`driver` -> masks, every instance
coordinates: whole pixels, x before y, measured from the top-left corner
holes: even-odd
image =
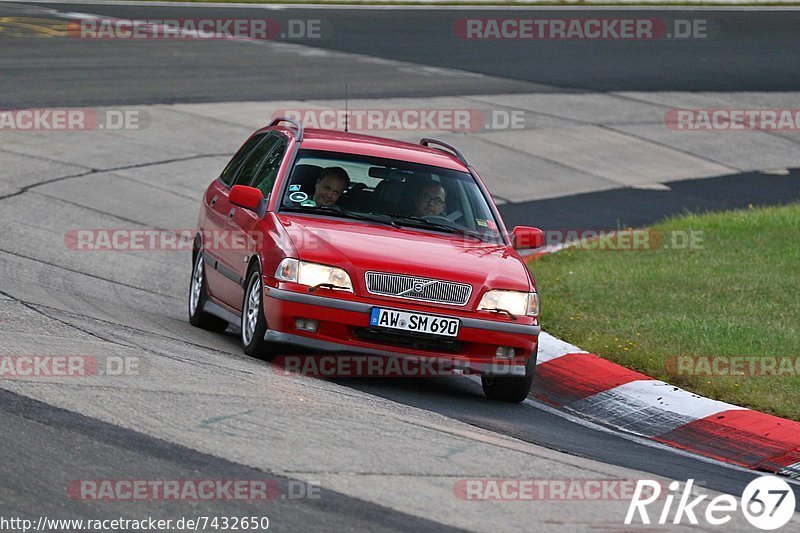
[[[350,179],[346,171],[340,167],[329,167],[322,170],[319,178],[316,182],[313,197],[313,201],[319,206],[330,207],[334,207],[343,192],[349,185]]]
[[[430,182],[421,188],[417,194],[414,203],[416,216],[430,216],[441,215],[444,210],[446,194],[442,185],[436,182]]]

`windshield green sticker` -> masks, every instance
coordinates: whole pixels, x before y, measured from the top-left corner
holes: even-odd
[[[306,207],[312,207],[316,206],[316,203],[312,200],[305,200],[299,205]]]
[[[476,223],[480,226],[484,227],[488,227],[488,224],[486,220],[484,219],[476,219]]]

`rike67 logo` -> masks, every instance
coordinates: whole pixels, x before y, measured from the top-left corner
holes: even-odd
[[[756,478],[746,486],[739,502],[733,495],[725,494],[717,496],[706,503],[704,514],[697,508],[709,495],[700,495],[691,500],[694,480],[690,479],[685,483],[681,491],[681,482],[675,481],[669,484],[667,495],[662,495],[661,484],[652,480],[639,480],[625,519],[626,526],[636,523],[648,525],[652,523],[660,525],[688,523],[692,525],[699,525],[698,515],[714,527],[728,524],[739,510],[750,524],[759,530],[775,530],[781,528],[791,520],[795,510],[795,496],[789,484],[781,478],[766,475]],[[673,504],[677,498],[678,501],[673,514]],[[656,502],[655,509],[647,507]],[[651,519],[649,512],[657,511]]]

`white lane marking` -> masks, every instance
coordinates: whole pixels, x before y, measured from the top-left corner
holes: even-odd
[[[636,380],[599,393],[570,404],[569,409],[582,414],[590,418],[643,436],[652,437],[664,434],[690,422],[730,410],[746,410],[745,408],[703,397],[658,380]]]
[[[535,408],[591,430],[615,436],[634,443],[651,448],[656,449],[709,464],[757,476],[764,474],[750,469],[673,447],[630,432],[623,429],[611,428],[591,421],[581,417],[579,413],[574,414],[539,401],[529,396],[523,403]],[[800,479],[789,478],[785,480],[800,487]],[[464,376],[480,384],[480,377],[474,376]],[[787,468],[800,467],[799,463]],[[639,470],[632,467],[620,465],[633,470]]]
[[[539,343],[537,365],[563,356],[570,353],[589,353],[577,347],[561,340],[545,332],[541,332],[539,336]]]
[[[657,449],[717,466],[758,476],[763,473],[684,450],[678,449],[626,431],[607,427],[587,420],[577,415],[553,407],[532,398],[528,398],[523,403],[576,424],[595,431],[613,435],[644,446]],[[800,480],[789,478],[787,482],[800,486]],[[800,467],[800,463],[794,466]],[[627,467],[636,470],[631,467]]]
[[[789,169],[783,168],[775,168],[773,169],[768,169],[760,170],[759,173],[767,175],[778,175],[782,176],[789,175],[790,173]]]

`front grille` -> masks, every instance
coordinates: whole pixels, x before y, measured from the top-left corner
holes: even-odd
[[[413,300],[462,306],[466,305],[472,290],[471,285],[461,283],[395,274],[375,272],[366,272],[366,284],[368,292],[376,295],[389,296]]]

